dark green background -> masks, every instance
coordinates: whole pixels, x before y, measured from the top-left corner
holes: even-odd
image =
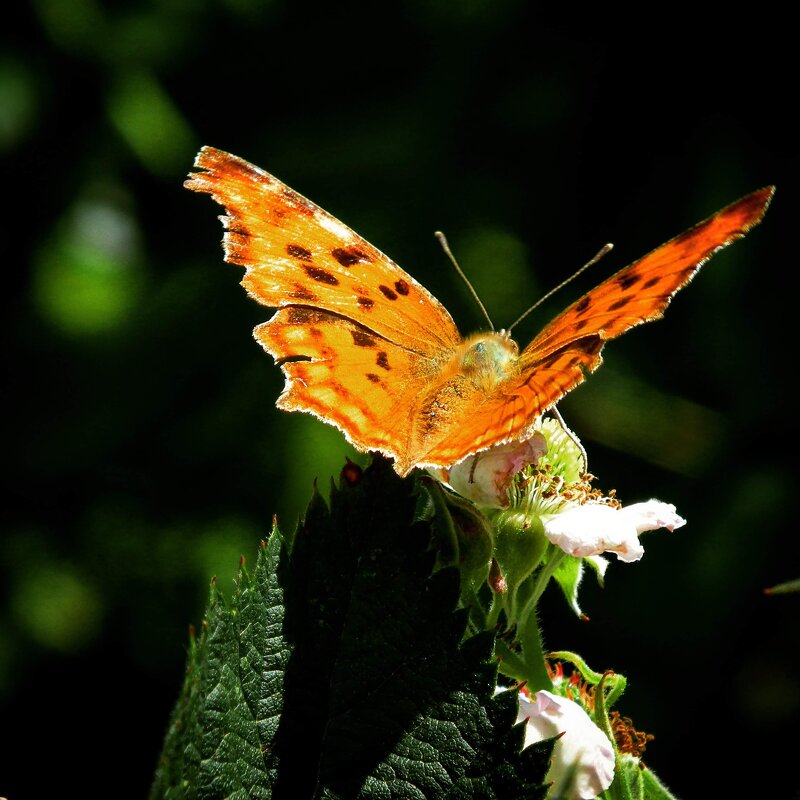
[[[795,517],[795,370],[797,181],[796,64],[781,18],[761,3],[745,19],[704,18],[677,7],[641,7],[641,16],[509,0],[384,4],[161,0],[153,3],[35,0],[4,21],[0,73],[4,375],[4,518],[0,550],[0,794],[15,800],[60,796],[139,798],[145,794],[182,675],[187,626],[200,620],[211,575],[229,588],[241,553],[251,559],[275,512],[288,528],[308,498],[315,476],[323,488],[350,452],[338,431],[273,408],[283,379],[249,334],[269,313],[244,297],[238,268],[222,264],[217,206],[180,186],[200,145],[213,144],[261,165],[356,229],[430,288],[469,333],[481,320],[431,234],[442,228],[500,327],[612,240],[618,247],[580,282],[584,288],[747,192],[774,181],[779,191],[764,224],[708,265],[659,322],[608,346],[604,367],[561,406],[590,451],[592,472],[627,503],[653,496],[675,503],[690,523],[678,532],[650,534],[641,564],[612,564],[604,591],[587,582],[583,605],[592,622],[574,620],[554,592],[543,601],[542,621],[549,646],[577,650],[597,669],[614,667],[631,681],[620,710],[656,737],[645,759],[682,797],[792,795],[800,787],[793,764],[800,693],[796,663],[798,598],[763,596],[762,588],[800,575]],[[581,290],[575,285],[515,331],[523,342]]]

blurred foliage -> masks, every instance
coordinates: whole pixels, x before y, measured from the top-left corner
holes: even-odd
[[[748,191],[775,181],[779,191],[764,224],[710,263],[658,323],[609,346],[604,367],[561,408],[589,447],[592,472],[628,502],[654,496],[674,502],[690,524],[675,535],[648,538],[642,564],[611,567],[603,593],[588,587],[583,604],[592,624],[577,624],[556,595],[544,609],[551,646],[580,650],[592,664],[618,668],[631,677],[624,712],[656,736],[647,759],[680,795],[689,761],[725,762],[743,741],[769,741],[777,764],[791,757],[800,699],[792,652],[797,645],[796,595],[764,596],[762,589],[796,577],[798,545],[791,519],[796,419],[783,332],[795,320],[796,272],[789,261],[797,204],[798,130],[784,84],[795,69],[779,14],[761,6],[748,17],[703,20],[701,10],[672,8],[650,24],[604,7],[565,10],[517,0],[453,4],[427,0],[391,5],[200,0],[33,0],[4,20],[0,58],[0,152],[6,209],[0,219],[0,244],[8,287],[3,293],[5,397],[0,610],[0,795],[20,800],[62,793],[66,776],[90,753],[92,769],[80,771],[82,797],[101,797],[124,756],[120,798],[144,796],[183,672],[187,624],[198,623],[212,574],[229,590],[240,559],[269,531],[274,513],[289,529],[317,480],[322,494],[351,451],[337,430],[273,408],[283,380],[248,332],[271,313],[244,297],[237,268],[222,264],[217,207],[181,187],[201,144],[228,149],[272,171],[386,251],[444,301],[465,333],[482,325],[481,318],[431,234],[442,229],[500,327],[612,240],[616,250],[514,331],[523,342],[581,290]],[[701,671],[711,696],[690,703],[676,676]],[[759,791],[782,797],[797,789],[784,770],[772,770]],[[698,797],[745,792],[739,775],[728,785],[692,783]]]

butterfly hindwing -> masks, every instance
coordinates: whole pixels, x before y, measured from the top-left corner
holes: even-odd
[[[255,328],[256,338],[281,366],[286,378],[286,387],[277,402],[278,407],[290,411],[307,411],[340,428],[355,447],[362,450],[378,450],[396,459],[403,458],[407,443],[399,433],[410,428],[408,419],[412,412],[414,399],[430,380],[428,360],[380,337],[347,318],[319,309],[302,306],[288,306],[278,311],[271,320]]]

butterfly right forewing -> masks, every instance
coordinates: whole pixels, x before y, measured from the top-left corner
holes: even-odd
[[[547,325],[520,355],[515,370],[493,393],[474,405],[468,417],[433,444],[418,459],[424,464],[447,466],[458,453],[472,453],[528,435],[537,418],[600,366],[604,343],[639,324],[660,318],[675,293],[690,280],[700,266],[714,253],[742,236],[762,219],[774,192],[774,187],[767,187],[742,198],[612,276],[570,306]]]
[[[615,338],[636,325],[660,318],[675,293],[690,281],[699,268],[716,252],[744,235],[763,218],[774,192],[774,187],[766,187],[742,198],[676,237],[612,276],[582,297],[554,319],[538,334],[520,356],[524,371],[536,370],[539,362],[568,346],[571,341],[590,335],[598,335],[604,342]]]

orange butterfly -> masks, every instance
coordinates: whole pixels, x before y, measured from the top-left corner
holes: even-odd
[[[417,466],[447,467],[492,445],[525,438],[538,418],[600,365],[603,345],[638,324],[660,318],[672,297],[713,253],[742,236],[762,219],[775,189],[769,186],[746,196],[613,275],[553,319],[520,354],[517,345],[506,332],[479,333],[463,339],[448,311],[422,286],[395,263],[339,221],[261,169],[237,157],[206,146],[198,154],[194,165],[203,171],[192,174],[184,186],[208,194],[225,209],[224,259],[247,268],[242,284],[259,303],[279,309],[269,321],[256,327],[254,336],[282,369],[287,383],[276,405],[288,411],[306,411],[339,428],[357,449],[379,451],[393,458],[396,472],[404,476]]]

